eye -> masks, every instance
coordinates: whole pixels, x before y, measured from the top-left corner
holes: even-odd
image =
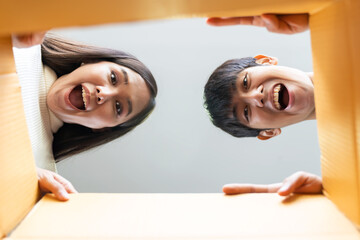
[[[245,106],[244,111],[244,116],[247,121],[248,122],[249,122],[248,113],[248,106]]]
[[[122,111],[122,109],[121,105],[117,100],[115,104],[116,114],[119,115],[120,115]]]
[[[110,79],[112,84],[115,85],[116,85],[117,81],[117,77],[115,73],[112,71],[111,70]]]
[[[246,74],[243,80],[243,85],[245,89],[248,89],[248,81],[247,76],[249,75]]]

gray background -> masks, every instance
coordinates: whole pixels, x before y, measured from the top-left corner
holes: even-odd
[[[80,192],[220,192],[223,184],[234,182],[253,183],[269,183],[281,181],[287,176],[299,170],[320,174],[320,155],[317,136],[316,121],[308,121],[285,128],[280,136],[267,141],[261,141],[254,138],[237,139],[212,126],[203,107],[203,87],[212,71],[227,59],[264,54],[279,57],[279,64],[296,68],[306,71],[312,71],[310,32],[293,35],[284,35],[268,33],[265,29],[245,26],[223,27],[217,28],[205,25],[205,19],[181,19],[179,20],[165,20],[109,25],[95,27],[63,29],[53,31],[65,37],[95,45],[124,50],[135,55],[151,69],[157,81],[159,89],[156,109],[146,121],[129,134],[101,147],[62,161],[57,165],[59,173],[71,181]]]

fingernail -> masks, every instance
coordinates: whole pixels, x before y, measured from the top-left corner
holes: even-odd
[[[271,21],[269,19],[265,18],[263,18],[263,19],[266,25],[267,24],[271,24]]]
[[[290,186],[290,185],[286,183],[287,184],[283,184],[282,187],[277,191],[279,192],[283,192],[288,190]]]
[[[65,199],[69,199],[69,196],[67,192],[65,191],[60,191],[60,193],[61,197]]]

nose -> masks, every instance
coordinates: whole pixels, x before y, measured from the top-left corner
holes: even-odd
[[[118,95],[117,94],[115,90],[108,87],[101,86],[97,86],[95,95],[96,97],[96,101],[98,104],[102,104],[109,100],[111,100],[114,96]]]
[[[264,95],[263,91],[264,89],[263,85],[260,85],[260,86],[248,92],[245,97],[248,103],[258,107],[264,107]]]

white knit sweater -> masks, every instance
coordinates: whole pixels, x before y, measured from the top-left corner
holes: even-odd
[[[41,48],[39,44],[35,46],[21,49],[13,48],[17,72],[20,84],[26,120],[28,128],[32,149],[37,168],[38,167],[54,171],[56,171],[56,166],[52,151],[53,133],[57,131],[63,124],[48,108],[46,102],[46,98],[48,90],[56,79],[56,75],[53,70],[46,66],[43,66],[41,59]]]

